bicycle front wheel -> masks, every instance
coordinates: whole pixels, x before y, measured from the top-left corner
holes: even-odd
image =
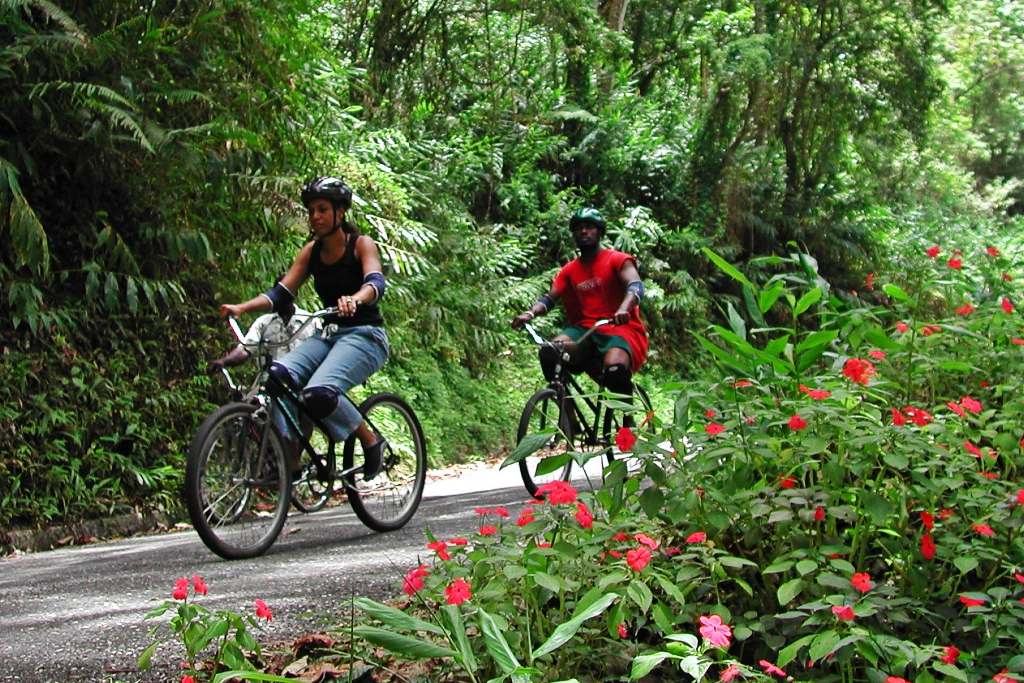
[[[365,481],[361,473],[352,473],[343,478],[353,511],[366,526],[378,532],[385,532],[400,529],[413,517],[420,503],[424,489],[427,463],[425,441],[421,427],[411,407],[401,397],[388,393],[379,393],[368,398],[358,407],[370,429],[387,441],[387,447],[382,455],[382,471],[370,481]],[[343,469],[348,470],[365,460],[359,438],[352,436],[346,441],[343,456]]]
[[[517,432],[517,445],[528,435],[537,435],[554,429],[547,441],[531,455],[519,461],[520,472],[525,486],[531,496],[536,496],[537,490],[546,483],[556,480],[570,481],[573,462],[569,453],[574,450],[572,445],[574,432],[568,412],[562,410],[564,401],[559,401],[555,390],[548,388],[537,391],[528,401],[521,416]]]
[[[243,559],[260,555],[274,543],[286,520],[290,496],[290,482],[284,448],[276,430],[267,421],[263,409],[248,403],[231,403],[220,408],[205,419],[191,442],[185,477],[185,498],[192,524],[208,548],[225,559]]]

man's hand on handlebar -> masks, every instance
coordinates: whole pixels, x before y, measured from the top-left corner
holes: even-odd
[[[531,322],[535,316],[530,310],[519,315],[512,319],[511,326],[515,329],[522,329],[524,324]]]
[[[224,358],[213,360],[208,362],[205,370],[208,375],[213,375],[218,373],[225,367]]]
[[[629,323],[630,317],[630,313],[628,310],[624,311],[620,310],[615,313],[612,318],[611,322],[616,325],[625,325]]]

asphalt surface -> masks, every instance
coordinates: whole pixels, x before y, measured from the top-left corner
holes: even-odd
[[[210,589],[208,595],[198,599],[208,609],[253,612],[255,599],[263,599],[274,613],[260,641],[290,639],[343,624],[347,605],[355,595],[383,599],[397,594],[404,571],[433,554],[426,548],[425,525],[438,539],[473,535],[481,523],[473,508],[506,506],[516,516],[527,496],[515,467],[499,470],[482,465],[463,469],[458,476],[429,477],[423,501],[414,519],[403,530],[381,535],[364,528],[346,504],[309,515],[293,514],[275,545],[259,559],[227,562],[211,553],[192,530],[118,540],[0,559],[0,682],[37,683],[127,683],[179,681],[178,663],[184,658],[166,625],[170,615],[149,622],[142,619],[149,610],[170,598],[177,578],[200,575]],[[148,631],[158,623],[166,643],[156,650],[151,671],[138,671],[137,658],[153,640]]]

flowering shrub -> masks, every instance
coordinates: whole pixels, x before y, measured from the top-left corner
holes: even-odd
[[[186,652],[187,668],[181,683],[194,683],[208,673],[215,681],[254,678],[265,681],[286,681],[290,680],[257,672],[246,653],[251,653],[256,658],[260,658],[260,647],[250,630],[259,628],[258,619],[272,620],[272,612],[263,600],[254,600],[255,616],[225,611],[212,612],[194,602],[196,597],[208,594],[208,587],[200,577],[194,576],[190,579],[182,577],[176,581],[172,594],[172,599],[147,612],[146,620],[158,618],[171,610],[175,612],[168,625],[181,640]],[[149,669],[153,653],[162,642],[158,638],[139,657],[139,667],[144,670]],[[149,633],[154,636],[161,625],[157,625]],[[208,656],[208,660],[201,665],[201,656]]]
[[[656,668],[663,680],[775,680],[903,682],[1024,680],[1024,485],[1018,479],[1024,460],[1024,410],[1019,379],[1024,351],[1020,297],[1001,251],[946,254],[938,246],[922,252],[908,282],[872,281],[877,304],[839,300],[805,255],[765,261],[779,272],[760,287],[712,253],[709,257],[744,288],[745,316],[729,304],[729,328],[716,326],[700,341],[723,371],[712,386],[666,386],[674,401],[673,419],[651,433],[618,434],[615,442],[637,460],[638,468],[610,467],[601,490],[582,494],[564,483],[547,484],[544,500],[525,507],[513,524],[485,509],[479,534],[464,542],[429,540],[435,560],[411,570],[403,583],[413,613],[432,616],[431,622],[363,600],[362,608],[389,628],[363,627],[360,635],[403,656],[447,656],[471,680],[607,680],[615,676],[642,677]]]

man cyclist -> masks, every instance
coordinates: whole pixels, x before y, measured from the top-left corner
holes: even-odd
[[[255,353],[259,353],[264,345],[270,345],[268,352],[276,361],[301,344],[305,339],[321,330],[322,324],[318,318],[292,338],[312,314],[292,304],[290,308],[279,313],[270,313],[259,316],[251,325],[241,342],[225,356],[208,362],[206,369],[207,374],[216,374],[226,367],[236,367],[242,365]],[[281,343],[291,339],[288,344]]]
[[[515,317],[510,323],[517,329],[534,318],[547,313],[561,300],[570,326],[555,337],[555,341],[576,341],[600,319],[609,319],[613,322],[602,327],[570,353],[569,368],[571,372],[590,371],[592,377],[610,392],[628,397],[633,393],[632,375],[639,371],[647,356],[648,340],[646,330],[639,316],[639,306],[645,293],[633,255],[600,246],[607,227],[604,216],[595,208],[585,207],[575,212],[570,220],[570,229],[580,255],[564,266],[556,276],[550,289],[527,311]],[[552,346],[540,346],[540,363],[547,381],[555,380],[554,371],[559,354]],[[599,357],[601,364],[600,372],[591,368]]]

